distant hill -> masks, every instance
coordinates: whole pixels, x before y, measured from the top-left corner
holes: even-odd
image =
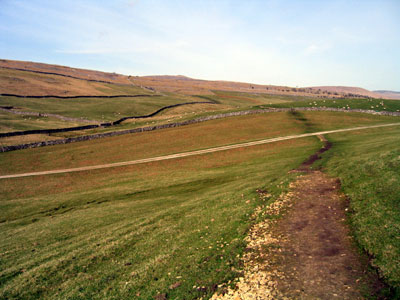
[[[188,81],[197,80],[183,75],[153,75],[151,76],[143,76],[141,77],[148,78],[158,79],[175,80],[181,80]]]
[[[51,95],[58,96],[71,96],[84,95],[99,96],[129,94],[148,94],[150,91],[137,86],[132,83],[128,76],[112,73],[72,68],[62,66],[28,62],[7,60],[0,60],[0,94],[9,94],[37,96]]]
[[[355,95],[369,97],[376,98],[380,98],[383,96],[382,95],[366,89],[357,87],[337,86],[317,86],[315,87],[311,87],[314,89],[318,89],[329,92],[335,94],[335,93],[341,95],[350,95],[348,96]]]
[[[203,80],[191,78],[181,75],[130,76],[113,73],[90,70],[33,62],[20,61],[0,59],[0,93],[12,93],[24,95],[80,95],[84,94],[103,95],[114,94],[112,85],[136,87],[143,92],[171,92],[189,95],[212,94],[215,90],[250,93],[280,95],[306,96],[322,98],[355,97],[366,97],[400,99],[400,93],[389,91],[370,91],[357,87],[331,86],[324,86],[297,88],[285,86],[264,85],[240,82]]]
[[[400,101],[400,92],[395,91],[383,90],[377,90],[373,92],[382,96],[382,98],[393,99],[399,99]]]
[[[0,67],[5,68],[28,70],[46,73],[51,74],[58,74],[63,75],[74,78],[79,78],[89,80],[110,82],[114,83],[129,84],[128,76],[112,73],[91,70],[75,68],[68,67],[64,66],[41,63],[11,60],[0,59]]]

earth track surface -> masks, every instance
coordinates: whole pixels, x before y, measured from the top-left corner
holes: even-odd
[[[265,220],[251,227],[247,240],[247,248],[243,257],[244,271],[235,288],[224,289],[213,295],[212,300],[219,299],[223,300],[304,299],[365,299],[365,295],[372,296],[380,290],[383,286],[376,275],[367,271],[368,265],[368,260],[358,252],[350,234],[346,218],[346,199],[340,192],[340,181],[327,175],[320,171],[309,169],[313,162],[319,158],[319,154],[329,150],[331,144],[322,136],[318,136],[326,145],[313,155],[297,169],[291,172],[306,172],[291,183],[289,192],[280,196],[276,201],[266,207],[261,206],[256,209],[253,218],[261,217]],[[258,191],[261,198],[269,198],[267,191]],[[275,217],[280,215],[284,216],[280,219]]]

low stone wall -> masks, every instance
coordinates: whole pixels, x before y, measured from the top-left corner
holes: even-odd
[[[147,115],[137,116],[132,116],[124,117],[115,121],[98,124],[70,127],[65,128],[47,129],[41,129],[22,131],[8,132],[4,133],[0,133],[0,138],[5,137],[19,136],[23,135],[40,134],[48,134],[64,132],[79,131],[101,127],[108,127],[120,124],[124,121],[130,119],[136,119],[149,118],[154,116],[167,109],[168,109],[185,105],[200,104],[215,104],[214,102],[204,101],[199,102],[190,102],[180,103],[163,107],[154,112]],[[62,116],[50,114],[43,114],[31,112],[27,112],[29,115],[42,116],[62,117]],[[25,114],[22,112],[16,112],[16,111],[4,108],[0,108],[0,110],[17,113],[18,114]],[[65,117],[65,120],[72,119]]]
[[[97,122],[97,121],[80,118],[67,117],[65,116],[55,114],[47,113],[41,113],[28,111],[24,111],[16,110],[12,107],[0,107],[0,110],[3,111],[14,114],[18,115],[42,117],[50,117],[57,118],[64,121],[68,121],[86,123],[93,123]]]
[[[198,101],[194,102],[190,102],[180,103],[163,107],[156,111],[150,114],[141,116],[132,116],[124,117],[109,124],[112,125],[117,125],[126,120],[130,119],[134,119],[149,118],[154,116],[167,109],[173,108],[186,105],[199,104],[215,104],[215,102],[207,101]]]
[[[2,93],[0,96],[9,97],[23,98],[44,99],[49,98],[64,99],[68,99],[89,98],[99,98],[103,99],[122,98],[126,98],[147,97],[159,97],[162,95],[154,94],[156,95],[149,94],[121,95],[100,95],[96,96],[92,95],[82,95],[68,96],[46,95],[20,95],[14,94]]]
[[[82,136],[63,139],[46,141],[24,144],[0,147],[0,152],[5,152],[24,149],[31,148],[70,143],[90,140],[102,138],[122,135],[156,130],[183,126],[218,119],[235,116],[239,116],[257,114],[275,112],[282,112],[295,110],[291,108],[282,108],[276,109],[270,108],[272,109],[262,109],[243,111],[224,113],[201,117],[186,121],[138,128],[126,130],[103,133]],[[357,112],[377,115],[390,116],[400,116],[400,112],[377,112],[372,110],[350,109],[324,108],[312,108],[296,108],[297,111],[322,111],[345,112]]]

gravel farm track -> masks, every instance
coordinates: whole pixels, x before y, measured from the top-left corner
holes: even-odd
[[[198,155],[222,151],[265,144],[293,139],[303,138],[304,137],[319,136],[327,134],[343,132],[349,131],[353,131],[392,126],[399,126],[400,123],[392,123],[388,124],[384,124],[349,128],[309,133],[279,137],[243,143],[229,145],[200,150],[186,152],[149,158],[129,161],[97,165],[75,168],[43,171],[17,174],[12,174],[0,176],[0,179],[17,178],[21,177],[34,176],[68,173],[75,172],[118,167],[145,163],[166,160]]]

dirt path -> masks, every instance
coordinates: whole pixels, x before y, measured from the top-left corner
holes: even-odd
[[[290,192],[279,197],[279,199],[266,208],[261,207],[256,210],[254,217],[262,215],[266,217],[264,221],[255,225],[251,230],[247,239],[248,245],[243,259],[244,265],[244,275],[237,284],[236,289],[228,289],[225,294],[215,294],[211,299],[232,299],[236,300],[245,299],[364,299],[365,293],[369,294],[380,288],[379,281],[374,276],[367,272],[367,260],[359,255],[349,234],[349,230],[346,221],[346,200],[339,192],[340,184],[337,179],[329,177],[320,171],[310,170],[310,165],[318,158],[317,154],[310,157],[296,172],[306,172],[290,185]],[[327,141],[324,147],[319,152],[327,151],[330,146]],[[273,217],[283,213],[283,219]],[[260,197],[267,197],[264,193]]]
[[[360,263],[360,258],[355,249],[349,234],[348,228],[345,222],[345,207],[344,198],[339,196],[338,190],[340,186],[338,180],[331,178],[319,171],[313,171],[299,178],[294,185],[292,199],[294,204],[277,228],[287,238],[281,243],[282,250],[280,259],[284,262],[282,270],[286,275],[286,279],[279,282],[278,288],[283,294],[295,299],[362,299],[361,291],[366,283],[365,272],[365,264]]]
[[[4,175],[0,176],[0,179],[17,178],[22,177],[46,175],[75,172],[109,168],[125,166],[145,163],[166,160],[179,158],[210,153],[234,149],[253,146],[299,138],[315,136],[320,136],[326,134],[360,130],[392,126],[399,126],[400,123],[391,123],[389,124],[383,124],[349,128],[318,132],[295,135],[266,139],[250,142],[235,144],[226,146],[216,147],[206,149],[162,156],[129,161],[105,164],[81,167],[65,169],[43,171],[15,174]]]

